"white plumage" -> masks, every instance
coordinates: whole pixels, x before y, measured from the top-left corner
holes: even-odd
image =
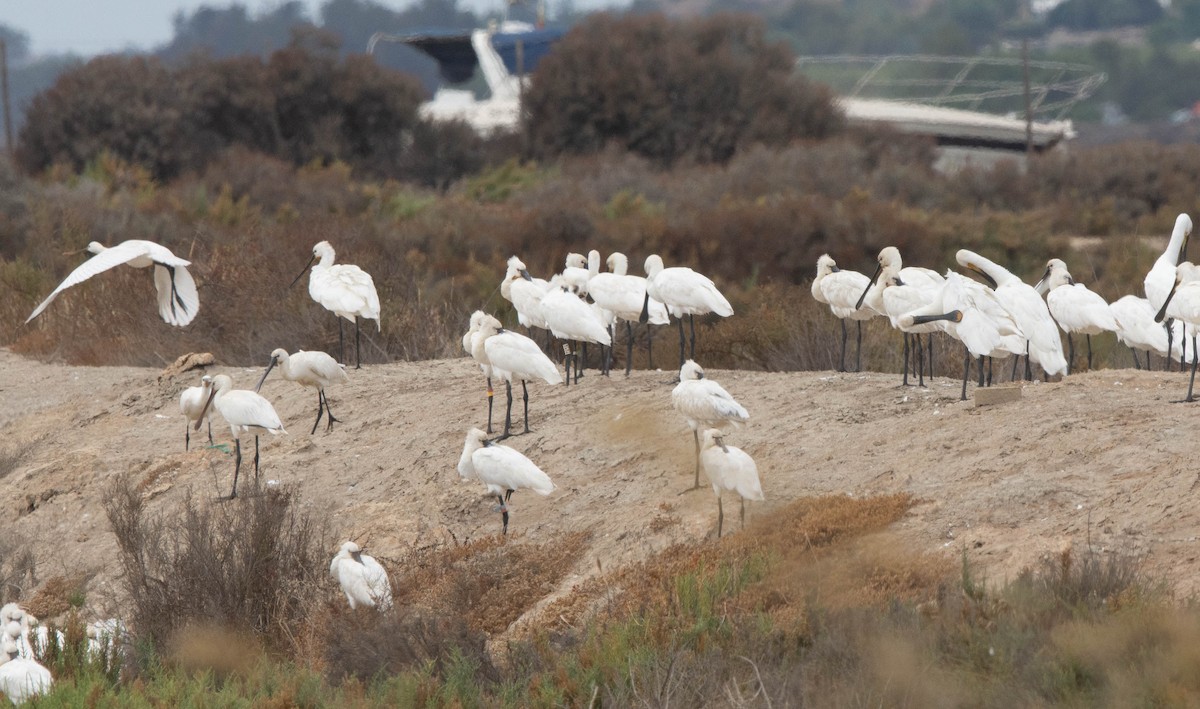
[[[1000,300],[995,291],[952,271],[948,271],[942,288],[935,292],[935,297],[924,307],[910,312],[900,318],[899,325],[905,328],[941,320],[946,332],[964,344],[967,359],[961,397],[965,400],[970,359],[1010,352],[1014,349],[1023,350],[1024,335],[1019,326]]]
[[[1181,255],[1185,249],[1193,224],[1188,214],[1178,214],[1166,249],[1156,260],[1144,280],[1145,293],[1153,309],[1158,310],[1163,304],[1175,281],[1175,269]]]
[[[257,479],[259,468],[258,436],[267,432],[273,435],[286,432],[277,414],[269,401],[254,391],[233,389],[233,382],[228,375],[216,375],[212,381],[212,390],[205,408],[212,406],[217,410],[230,426],[236,445],[235,474],[230,498],[236,497],[236,488],[241,461],[240,440],[243,435],[253,434],[255,438],[255,474]],[[198,429],[199,421],[194,425]]]
[[[1173,288],[1169,291],[1163,304],[1155,316],[1155,322],[1161,322],[1167,317],[1182,321],[1185,325],[1185,332],[1195,333],[1196,328],[1200,327],[1200,267],[1186,261],[1179,264],[1175,270],[1175,280]],[[1193,355],[1192,372],[1186,401],[1193,402],[1193,389],[1197,367],[1200,357],[1196,357],[1196,336],[1192,334]]]
[[[576,253],[569,253],[565,260],[565,268],[560,275],[561,281],[571,292],[582,297],[588,293],[588,287],[589,274],[587,262],[582,254]]]
[[[15,705],[20,705],[34,696],[46,694],[50,691],[53,681],[50,671],[34,660],[25,658],[15,658],[0,666],[0,691]]]
[[[861,273],[839,269],[833,259],[827,253],[818,258],[816,277],[811,286],[811,291],[815,299],[829,306],[834,315],[841,321],[842,344],[838,371],[846,371],[845,360],[847,333],[845,320],[849,319],[858,322],[856,361],[856,370],[861,370],[861,322],[880,314],[868,304],[863,302],[863,294],[871,286],[871,280]]]
[[[669,325],[669,316],[665,305],[652,298],[647,299],[647,280],[642,277],[627,274],[628,263],[625,255],[618,252],[611,253],[606,262],[610,272],[599,272],[599,252],[592,250],[589,254],[589,271],[588,292],[595,304],[611,314],[616,319],[625,321],[627,334],[626,377],[630,374],[632,363],[633,323],[639,322],[643,308],[647,311],[649,325]],[[613,331],[613,340],[617,339]]]
[[[699,487],[700,451],[699,430],[706,428],[721,428],[739,425],[750,419],[747,410],[741,405],[718,383],[706,378],[702,367],[692,360],[687,360],[680,371],[680,381],[672,392],[673,407],[685,418],[694,435],[696,458],[694,489]]]
[[[723,508],[721,498],[722,490],[733,490],[739,495],[741,504],[741,521],[744,528],[745,511],[744,500],[762,501],[764,497],[756,464],[752,457],[739,448],[725,445],[722,432],[718,429],[709,429],[705,431],[700,458],[700,465],[711,484],[718,501],[718,539],[721,535],[723,526]]]
[[[1153,352],[1169,360],[1181,356],[1181,344],[1183,337],[1182,323],[1174,323],[1175,336],[1169,341],[1166,329],[1154,320],[1156,313],[1148,299],[1133,295],[1126,295],[1109,305],[1118,327],[1116,331],[1117,338],[1134,351],[1135,366],[1141,367],[1137,359],[1137,350],[1147,351],[1147,370],[1150,366],[1149,353]]]
[[[478,480],[485,485],[489,494],[495,495],[499,499],[503,522],[503,534],[507,532],[509,517],[507,503],[514,491],[528,489],[544,496],[548,495],[556,488],[549,476],[523,454],[509,447],[488,440],[486,433],[474,427],[467,432],[463,449],[457,469],[461,477],[468,480]]]
[[[346,541],[331,562],[330,573],[339,583],[352,610],[360,606],[386,611],[391,608],[393,602],[390,583],[387,573],[374,557],[362,553],[359,545],[352,541]]]
[[[1039,292],[1046,291],[1046,303],[1051,314],[1068,337],[1068,372],[1073,371],[1073,342],[1071,336],[1074,332],[1085,334],[1088,346],[1088,370],[1092,365],[1091,335],[1119,329],[1117,323],[1107,302],[1099,295],[1091,291],[1083,284],[1075,282],[1063,261],[1059,259],[1051,259],[1041,280],[1036,288]]]
[[[279,366],[282,376],[287,380],[318,390],[318,413],[310,435],[315,432],[323,413],[328,413],[327,430],[331,431],[337,419],[333,415],[324,390],[328,385],[349,381],[344,367],[325,352],[298,350],[290,355],[282,347],[272,351],[270,363],[254,389],[258,392],[274,367]]]
[[[479,331],[481,326],[486,319],[496,320],[481,310],[475,310],[470,318],[468,331],[463,335],[462,342],[463,348],[467,353],[478,365],[485,376],[487,384],[486,395],[488,406],[487,433],[492,433],[492,417],[494,393],[492,385],[492,369],[485,352],[479,339]],[[499,329],[499,322],[496,321]]]
[[[1188,214],[1178,214],[1166,249],[1156,260],[1144,280],[1145,295],[1156,313],[1163,305],[1168,294],[1175,285],[1176,265],[1186,249],[1193,225]],[[1182,363],[1186,343],[1183,336],[1177,336],[1173,329],[1166,331],[1173,357],[1177,355]],[[1180,342],[1180,348],[1173,347],[1176,340]]]
[[[1013,273],[985,257],[962,248],[956,255],[957,262],[964,267],[982,275],[993,284],[997,297],[1009,312],[1028,341],[1028,352],[1031,359],[1039,364],[1049,376],[1066,373],[1067,363],[1063,352],[1061,336],[1045,302],[1035,288],[1025,283]]]
[[[690,357],[695,358],[695,337],[694,316],[714,313],[722,317],[730,317],[733,313],[732,306],[709,278],[687,267],[664,268],[663,260],[658,254],[652,254],[646,258],[644,265],[647,281],[647,298],[663,302],[670,314],[678,319],[680,340],[680,366],[684,364],[684,337],[682,317],[688,314],[691,333],[690,342]],[[645,305],[648,317],[649,301]]]
[[[601,317],[595,312],[591,306],[572,293],[569,287],[560,280],[560,276],[556,276],[551,279],[551,287],[542,298],[540,305],[542,316],[551,332],[558,338],[576,342],[590,342],[606,347],[611,346],[611,336]],[[567,383],[570,383],[570,363],[575,360],[575,379],[577,384],[580,367],[577,354],[570,354],[566,359]]]
[[[508,259],[506,273],[500,289],[502,296],[512,303],[518,314],[518,322],[526,328],[534,327],[549,329],[541,310],[541,300],[551,286],[545,279],[535,278],[530,275],[524,263],[516,255]]]
[[[477,361],[486,362],[490,372],[506,381],[507,405],[505,427],[502,437],[508,437],[511,425],[512,385],[515,380],[521,382],[523,388],[525,432],[529,433],[528,416],[528,398],[527,381],[540,380],[551,385],[561,384],[562,378],[554,364],[530,338],[515,332],[503,329],[499,321],[492,316],[484,315],[472,340],[472,353]],[[489,429],[490,425],[490,410],[489,406]]]
[[[211,389],[212,378],[205,374],[201,379],[201,385],[186,388],[180,395],[179,404],[181,413],[185,416],[185,452],[190,448],[190,436],[191,426],[199,420],[207,402]],[[208,435],[210,447],[213,444],[210,415],[205,414],[208,426]]]
[[[142,240],[128,240],[110,248],[93,241],[86,247],[94,256],[73,270],[43,302],[39,304],[27,319],[26,324],[36,317],[64,290],[123,263],[136,268],[154,267],[154,279],[160,316],[168,324],[179,327],[185,326],[193,320],[199,309],[199,300],[195,283],[187,269],[191,262],[178,257],[168,249],[156,243]]]
[[[304,270],[311,268],[309,283],[309,293],[313,300],[339,317],[339,342],[343,340],[341,318],[353,322],[356,329],[356,369],[361,366],[359,318],[374,320],[377,325],[377,330],[381,330],[380,315],[380,302],[372,277],[356,265],[334,264],[335,251],[327,240],[313,246],[312,255]],[[340,358],[345,361],[344,350]]]
[[[900,324],[900,318],[909,312],[925,307],[937,297],[945,281],[944,277],[929,269],[914,267],[903,267],[900,253],[896,247],[889,246],[881,250],[877,258],[878,265],[871,285],[860,297],[859,305],[865,302],[870,308],[886,315],[894,328],[901,330],[904,335],[904,358],[902,384],[907,385],[909,364],[909,335],[915,335],[918,358],[919,384],[923,386],[924,367],[923,363],[924,351],[921,347],[920,335],[933,333],[946,328],[943,320],[905,327]]]
[[[34,696],[48,692],[52,683],[52,677],[48,670],[33,659],[33,650],[30,641],[30,630],[38,622],[15,603],[10,603],[0,608],[0,691],[13,703],[19,705]]]

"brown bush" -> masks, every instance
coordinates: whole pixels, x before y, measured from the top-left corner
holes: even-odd
[[[571,31],[538,66],[523,104],[525,126],[535,155],[542,157],[594,153],[612,143],[664,165],[682,159],[703,162],[725,162],[741,148],[759,142],[780,146],[800,137],[823,137],[840,129],[843,120],[832,104],[832,92],[792,72],[792,56],[783,44],[766,41],[764,24],[747,16],[727,15],[676,23],[659,16],[614,16],[602,14],[592,16]]]
[[[322,529],[299,507],[297,494],[290,489],[266,488],[231,502],[202,504],[188,495],[174,513],[148,514],[141,492],[128,478],[115,481],[104,508],[119,545],[125,590],[130,600],[129,622],[136,637],[165,653],[183,630],[192,625],[255,635],[269,647],[292,650],[296,642],[296,629],[302,627],[327,585],[327,563]]]

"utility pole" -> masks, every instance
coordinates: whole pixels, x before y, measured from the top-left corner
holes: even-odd
[[[10,107],[7,54],[6,41],[0,37],[0,94],[2,98],[5,144],[6,149],[11,160],[14,150]]]
[[[1022,47],[1022,56],[1023,86],[1025,106],[1026,130],[1026,156],[1030,155],[1033,151],[1033,132],[1032,127],[1033,119],[1030,80],[1028,26],[1031,18],[1030,5],[1030,0],[1025,0],[1021,5],[1021,24],[1023,28]]]

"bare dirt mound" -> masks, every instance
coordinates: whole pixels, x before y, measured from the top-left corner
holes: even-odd
[[[1108,370],[1025,386],[1020,401],[980,409],[958,401],[959,383],[939,378],[929,389],[900,388],[898,375],[708,371],[751,411],[751,423],[726,438],[757,458],[767,502],[748,505],[749,515],[763,517],[795,498],[820,494],[869,495],[908,491],[920,501],[893,530],[915,549],[970,555],[993,580],[1003,580],[1044,555],[1076,544],[1143,555],[1148,566],[1190,594],[1200,584],[1198,472],[1193,463],[1195,407],[1171,402],[1186,392],[1185,375]],[[214,498],[229,493],[234,458],[193,433],[193,451],[184,453],[184,419],[178,412],[178,393],[198,381],[199,371],[160,379],[158,370],[117,367],[91,368],[41,364],[0,349],[0,508],[5,516],[4,532],[30,540],[39,562],[39,579],[90,574],[87,601],[97,615],[116,611],[118,554],[101,505],[113,476],[131,472],[141,481],[152,510],[175,505],[185,493]],[[499,534],[500,518],[480,484],[460,481],[456,467],[466,429],[485,423],[484,381],[473,363],[464,359],[374,366],[350,373],[350,382],[328,392],[340,424],[333,432],[310,435],[317,395],[274,376],[264,385],[289,434],[262,440],[263,479],[301,484],[302,496],[342,537],[369,534],[372,552],[387,558],[415,544]],[[559,592],[582,577],[641,559],[667,546],[715,534],[716,506],[710,488],[692,493],[692,435],[670,406],[671,373],[643,372],[606,379],[591,371],[577,388],[530,384],[532,432],[507,441],[539,464],[560,488],[548,498],[518,492],[510,505],[515,542],[549,543],[575,531],[590,531],[586,552]],[[217,367],[208,373],[228,373],[239,387],[252,388],[262,370]],[[218,443],[230,440],[228,427],[218,417],[213,424]],[[496,423],[503,425],[503,384],[497,388]],[[252,477],[251,450],[242,472]],[[726,528],[737,528],[736,514],[727,516]]]

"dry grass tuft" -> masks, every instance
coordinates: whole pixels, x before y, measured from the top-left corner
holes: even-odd
[[[58,575],[47,579],[29,601],[24,604],[27,610],[36,617],[43,620],[58,616],[73,608],[81,605],[89,578],[82,573],[69,576]]]
[[[435,612],[460,615],[471,630],[492,633],[502,632],[539,601],[552,592],[580,558],[589,537],[586,532],[577,532],[547,544],[516,543],[513,538],[490,536],[462,543],[415,549],[405,558],[389,566],[405,569],[405,576],[392,585],[397,608],[424,608]]]

